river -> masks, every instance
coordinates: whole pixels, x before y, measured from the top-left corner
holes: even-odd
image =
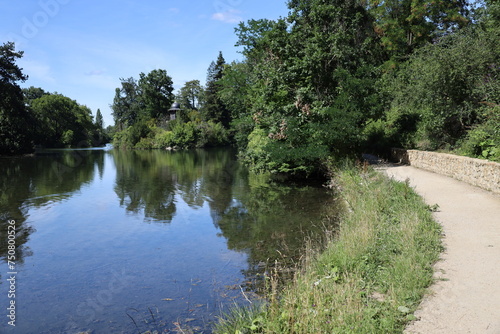
[[[0,333],[7,333],[143,333],[147,331],[170,332],[209,332],[213,323],[222,312],[235,305],[258,301],[259,287],[268,265],[299,258],[306,239],[319,239],[325,229],[332,229],[336,221],[335,194],[321,186],[273,183],[266,176],[253,174],[237,161],[235,152],[230,149],[195,150],[178,152],[158,151],[128,151],[92,149],[88,150],[59,150],[45,151],[30,157],[0,158]]]

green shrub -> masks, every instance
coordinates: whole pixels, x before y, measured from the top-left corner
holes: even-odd
[[[74,132],[71,130],[67,130],[62,134],[61,141],[65,146],[70,147],[73,141],[74,137]]]
[[[460,144],[456,151],[457,153],[472,157],[486,159],[500,162],[500,106],[495,106],[495,107],[487,109],[486,113],[482,116],[486,119],[485,122],[476,126],[471,130],[470,130],[465,138]]]
[[[258,171],[262,171],[266,170],[266,166],[270,161],[270,154],[266,150],[266,146],[270,144],[270,140],[266,133],[264,129],[259,128],[255,128],[248,137],[248,143],[247,148],[245,152],[244,157],[245,162],[249,164],[254,170]]]
[[[197,132],[195,124],[191,122],[185,123],[179,123],[172,129],[173,137],[173,141],[176,146],[183,148],[193,147],[196,146],[197,138]]]
[[[154,138],[153,143],[153,148],[158,149],[165,149],[165,148],[174,146],[174,136],[172,131],[168,131],[162,130],[157,132]]]
[[[135,145],[130,144],[129,131],[128,127],[127,129],[120,131],[116,132],[113,137],[113,146],[118,148],[127,149],[131,148]]]
[[[196,145],[198,147],[203,147],[222,146],[228,144],[228,132],[221,123],[214,123],[212,120],[207,122],[202,122],[197,125],[198,139]]]
[[[153,147],[153,141],[152,139],[148,137],[143,137],[145,138],[141,138],[139,142],[133,147],[136,149],[144,149],[142,150],[152,149]]]

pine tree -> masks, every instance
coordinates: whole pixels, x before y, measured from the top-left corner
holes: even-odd
[[[102,113],[101,113],[100,109],[97,109],[95,123],[96,127],[100,130],[103,129],[104,124],[103,119]]]
[[[209,67],[207,75],[207,82],[205,92],[205,98],[204,105],[201,112],[202,112],[203,117],[206,121],[210,120],[221,123],[226,127],[228,127],[231,120],[230,113],[218,95],[221,88],[219,81],[223,76],[225,61],[221,51],[219,55],[216,62],[212,62]]]

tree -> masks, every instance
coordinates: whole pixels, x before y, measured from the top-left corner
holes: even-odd
[[[88,107],[80,105],[75,101],[60,94],[45,95],[33,101],[31,107],[36,118],[37,130],[37,134],[36,143],[48,147],[60,147],[64,146],[73,147],[86,147],[91,145],[91,140],[93,136],[95,128],[92,118],[91,110]]]
[[[225,67],[223,76],[219,81],[220,89],[218,94],[221,100],[228,110],[231,116],[231,128],[236,145],[243,150],[248,142],[248,137],[254,128],[254,123],[252,117],[252,102],[251,98],[252,76],[253,75],[247,62],[233,62]]]
[[[101,113],[100,109],[97,109],[95,121],[95,125],[99,131],[104,129],[104,125],[102,113]]]
[[[373,105],[376,98],[375,83],[378,74],[376,68],[380,64],[381,58],[370,16],[358,1],[295,0],[287,2],[290,12],[287,18],[275,21],[261,20],[252,20],[238,27],[239,40],[237,45],[244,47],[245,61],[251,74],[248,78],[250,87],[244,89],[250,93],[250,108],[255,126],[248,138],[247,161],[261,169],[304,176],[319,170],[321,163],[331,154],[340,155],[353,154],[359,146],[364,121],[374,113]],[[227,98],[226,89],[221,94]]]
[[[177,97],[179,103],[186,109],[197,110],[201,107],[203,92],[204,92],[203,88],[200,84],[200,80],[193,80],[185,83],[185,85],[181,88],[179,93]]]
[[[111,106],[116,126],[121,129],[133,125],[138,119],[142,108],[139,90],[136,80],[132,77],[126,79],[120,78],[121,84],[121,88],[116,88],[113,103]]]
[[[121,88],[116,88],[114,101],[111,106],[116,125],[121,129],[131,126],[140,121],[145,122],[153,118],[157,118],[161,115],[167,112],[174,100],[172,79],[165,70],[158,69],[150,72],[148,74],[140,73],[140,78],[138,82],[132,77],[125,79],[121,78]]]
[[[28,107],[30,107],[33,101],[45,95],[49,95],[51,94],[47,92],[41,88],[31,86],[28,88],[24,88],[22,89],[25,103]]]
[[[489,117],[496,119],[500,103],[500,71],[498,65],[500,63],[499,30],[486,31],[479,27],[470,27],[440,39],[437,43],[428,45],[416,51],[397,73],[395,77],[388,80],[392,99],[390,107],[386,114],[385,128],[395,144],[423,149],[434,149],[452,147],[472,129]]]
[[[33,119],[27,111],[23,99],[23,94],[21,89],[17,83],[19,81],[24,82],[28,77],[22,73],[22,69],[14,63],[24,55],[22,51],[16,52],[14,43],[8,42],[0,46],[0,154],[11,154],[22,153],[31,151],[33,147],[30,134],[26,130],[32,128]]]
[[[467,0],[436,0],[432,1],[424,0],[390,0],[386,1],[376,0],[367,0],[368,6],[370,13],[375,17],[374,28],[379,36],[388,56],[392,63],[399,62],[418,48],[433,40],[465,26],[469,22],[467,4]]]
[[[170,76],[168,76],[166,70],[156,69],[148,73],[149,74],[140,73],[140,78],[138,84],[140,106],[143,110],[140,115],[146,119],[157,118],[161,115],[166,113],[174,101],[173,88],[173,82]]]
[[[222,52],[220,52],[216,62],[212,62],[209,67],[207,75],[207,79],[203,109],[201,110],[203,117],[206,121],[210,120],[221,123],[226,127],[228,127],[230,122],[230,115],[228,110],[219,96],[220,87],[219,80],[222,79],[225,62]]]

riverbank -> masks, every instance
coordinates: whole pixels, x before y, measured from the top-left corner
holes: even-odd
[[[396,182],[370,169],[348,168],[335,175],[335,184],[345,203],[345,211],[338,232],[323,251],[309,251],[293,280],[281,292],[275,288],[276,272],[268,277],[272,288],[265,304],[245,310],[237,309],[220,322],[216,329],[216,333],[325,333],[329,332],[350,333],[401,333],[409,322],[414,319],[413,314],[423,297],[426,289],[432,282],[432,267],[442,250],[440,225],[433,220],[430,209],[408,184]]]

